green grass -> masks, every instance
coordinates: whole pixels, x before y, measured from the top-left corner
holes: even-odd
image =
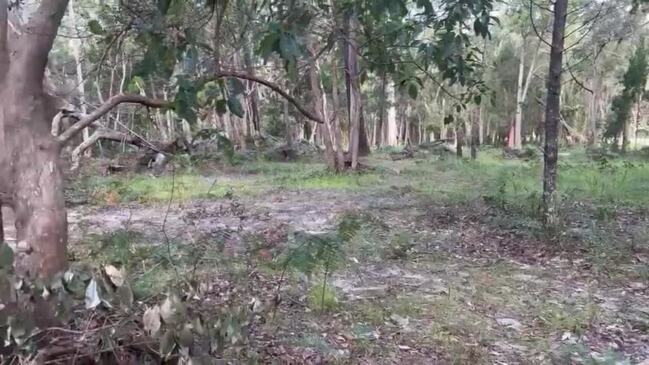
[[[335,174],[328,171],[323,163],[253,161],[237,167],[234,171],[236,177],[221,178],[215,170],[216,184],[213,178],[187,174],[158,177],[146,175],[111,177],[93,177],[86,183],[96,201],[113,203],[133,201],[152,203],[169,201],[173,185],[174,200],[181,201],[226,197],[232,195],[255,195],[271,189],[352,191],[383,190],[393,187],[407,187],[411,191],[431,200],[444,202],[465,203],[486,197],[496,204],[530,216],[536,213],[541,194],[543,165],[540,160],[525,161],[514,159],[504,159],[499,149],[487,149],[481,152],[477,161],[453,158],[439,159],[433,158],[398,161],[387,161],[379,155],[370,157],[369,164],[375,168],[358,173]],[[649,163],[637,157],[625,159],[619,158],[599,162],[589,159],[583,149],[562,151],[559,163],[558,190],[564,201],[578,201],[591,203],[605,210],[609,206],[643,207],[649,203]]]
[[[114,203],[136,201],[143,203],[155,203],[168,202],[172,196],[174,201],[185,201],[202,199],[219,198],[235,195],[253,194],[255,190],[253,186],[244,182],[219,178],[210,178],[194,175],[185,175],[156,177],[147,175],[135,176],[96,178],[92,179],[88,182],[94,200],[99,203]]]
[[[444,160],[425,160],[404,169],[401,174],[405,176],[416,192],[435,200],[463,203],[489,196],[525,211],[533,210],[541,195],[543,167],[541,161],[506,160],[501,157],[499,150],[488,150],[481,153],[477,161],[462,160],[451,158]],[[649,163],[639,160],[614,159],[604,163],[589,160],[583,150],[569,150],[560,157],[558,172],[558,188],[563,200],[589,202],[599,205],[613,204],[640,207],[647,205],[649,201]]]

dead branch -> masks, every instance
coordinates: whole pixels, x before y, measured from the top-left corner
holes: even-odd
[[[307,118],[317,123],[324,124],[324,121],[313,113],[309,111],[294,98],[284,91],[282,87],[272,82],[244,72],[232,71],[220,71],[213,76],[213,77],[217,79],[230,77],[233,78],[243,79],[264,85],[280,95],[290,103]]]
[[[168,101],[152,99],[144,96],[119,94],[112,97],[91,113],[82,117],[79,121],[61,134],[58,138],[59,143],[64,144],[66,143],[85,128],[89,126],[94,122],[98,120],[117,106],[124,103],[138,104],[149,107],[158,108],[162,108],[169,105]]]
[[[71,155],[72,164],[70,169],[74,170],[78,169],[80,163],[81,155],[90,147],[100,140],[108,140],[122,143],[126,143],[134,145],[138,147],[152,150],[156,152],[162,152],[150,143],[136,136],[132,136],[124,133],[105,128],[99,128],[93,132],[93,133],[89,138],[74,149]]]

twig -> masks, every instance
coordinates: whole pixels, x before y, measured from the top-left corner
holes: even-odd
[[[552,44],[551,44],[544,39],[539,32],[534,21],[533,12],[533,2],[534,1],[530,0],[529,12],[529,16],[532,27],[535,33],[539,39],[541,41],[545,44],[549,46],[551,48],[553,48]]]

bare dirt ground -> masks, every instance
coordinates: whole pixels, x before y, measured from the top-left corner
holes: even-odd
[[[321,190],[274,190],[260,196],[153,205],[129,204],[106,207],[79,206],[69,209],[72,247],[89,235],[103,235],[121,230],[138,233],[143,241],[157,246],[168,240],[190,245],[194,242],[225,242],[224,256],[239,257],[246,254],[245,239],[246,235],[260,233],[267,238],[277,231],[281,237],[286,231],[320,232],[331,230],[342,213],[365,212],[384,224],[388,232],[402,232],[413,245],[400,257],[381,256],[387,243],[369,234],[360,245],[370,251],[350,251],[342,268],[332,274],[331,282],[336,290],[339,302],[335,309],[321,314],[308,308],[303,289],[294,281],[288,281],[280,288],[283,299],[272,315],[256,325],[252,342],[264,361],[278,360],[287,363],[416,364],[613,364],[626,359],[634,364],[649,357],[649,291],[646,280],[636,272],[648,262],[645,250],[612,274],[596,272],[588,262],[571,253],[554,249],[541,239],[502,226],[500,213],[481,202],[462,205],[445,205],[420,199],[400,189],[360,192]],[[280,273],[249,268],[249,295],[272,300],[279,284]],[[5,226],[9,228],[11,218],[7,211]],[[215,274],[210,281],[226,280]]]

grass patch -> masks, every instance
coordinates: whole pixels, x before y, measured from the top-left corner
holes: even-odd
[[[139,176],[93,178],[89,182],[91,194],[95,203],[112,204],[135,201],[143,203],[156,203],[167,202],[172,196],[173,187],[173,201],[185,201],[197,199],[215,199],[227,197],[234,195],[242,195],[252,193],[254,188],[243,182],[221,179],[207,178],[195,175],[186,175],[154,177],[149,175],[137,175]]]

